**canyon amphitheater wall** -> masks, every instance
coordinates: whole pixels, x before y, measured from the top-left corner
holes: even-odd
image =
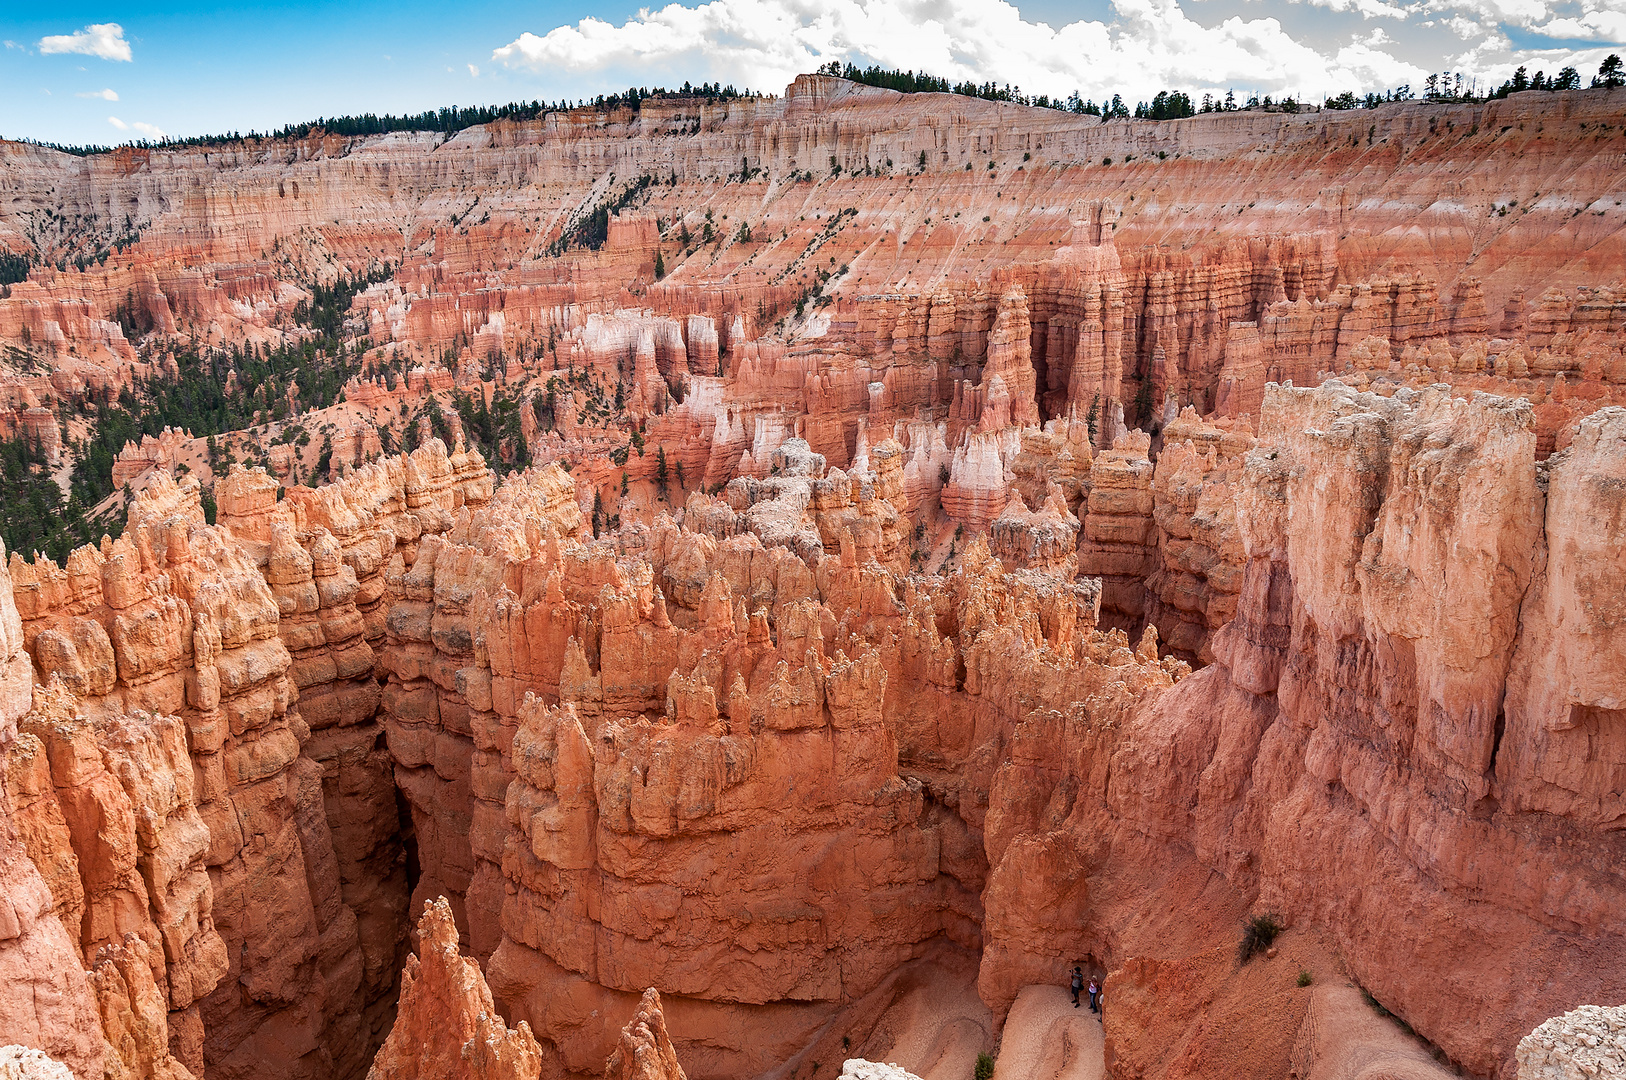
[[[136,488],[123,534],[54,562],[13,552],[1,596],[0,1042],[41,1049],[82,1076],[355,1077],[464,1069],[554,1077],[630,1073],[809,1079],[848,1048],[888,1051],[874,1005],[920,967],[972,971],[987,1024],[964,1030],[965,1050],[991,1049],[1021,990],[1087,961],[1106,974],[1105,1056],[1112,1076],[1514,1076],[1519,1038],[1566,1009],[1626,999],[1621,832],[1626,756],[1618,686],[1624,402],[1620,91],[1524,94],[1494,103],[1124,123],[803,77],[780,99],[660,101],[438,134],[257,142],[78,156],[0,144],[0,243],[47,260],[0,299],[0,338],[32,359],[0,379],[0,432],[40,432],[60,405],[76,438],[106,391],[184,375],[182,342],[260,347],[309,337],[293,316],[314,283],[374,271],[349,311],[345,339],[363,358],[340,403],[289,397],[302,424],[337,424],[328,473],[274,421],[236,436],[266,444],[273,470],[213,466],[189,433],[171,430],[126,448],[118,472]],[[520,401],[525,471],[448,439],[385,457],[422,407],[465,434],[453,395]],[[1241,920],[1268,911],[1288,924],[1278,955],[1235,964]],[[621,206],[598,250],[556,242],[612,201]]]
[[[1234,610],[1238,561],[1205,557],[1216,530],[1176,525],[1194,484],[1156,490],[1174,509],[1154,513],[1144,493],[1167,427],[1187,407],[1239,436],[1257,430],[1266,382],[1314,385],[1330,373],[1372,390],[1437,383],[1531,400],[1540,457],[1566,445],[1580,416],[1626,400],[1623,198],[1618,185],[1626,91],[1531,92],[1484,104],[1395,103],[1375,110],[1214,113],[1165,123],[1115,122],[950,95],[907,95],[809,75],[775,98],[647,100],[639,109],[582,109],[455,133],[240,141],[193,148],[129,148],[82,158],[24,144],[0,143],[0,244],[38,263],[0,298],[0,341],[21,350],[0,366],[0,434],[25,434],[60,455],[59,408],[70,440],[90,434],[95,403],[138,380],[187,379],[176,352],[308,342],[299,314],[316,284],[373,273],[348,313],[343,402],[290,379],[277,385],[293,411],[226,438],[241,458],[267,459],[280,480],[323,482],[405,443],[409,417],[428,407],[460,434],[459,394],[519,402],[519,435],[503,462],[565,460],[614,508],[625,474],[638,501],[665,460],[682,493],[769,474],[775,448],[798,436],[833,467],[866,469],[873,448],[896,441],[921,555],[934,566],[953,527],[987,532],[1004,511],[1037,512],[1053,478],[1081,525],[1079,569],[1104,580],[1103,622],[1136,634],[1150,617],[1184,658],[1210,661],[1209,638]],[[187,466],[208,487],[226,467],[193,433],[175,429],[130,442],[114,469],[118,485]],[[1154,433],[1150,451],[1098,466],[1092,458],[1135,427]],[[593,212],[613,210],[601,248],[575,243]]]

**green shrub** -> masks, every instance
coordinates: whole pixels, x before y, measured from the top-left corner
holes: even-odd
[[[1299,987],[1307,987],[1311,985],[1313,981],[1313,975],[1307,970],[1301,969],[1296,980]]]
[[[995,1059],[987,1053],[978,1053],[974,1073],[974,1080],[989,1080],[993,1076],[995,1065]]]
[[[1244,931],[1238,950],[1238,964],[1245,964],[1254,954],[1265,952],[1284,928],[1278,916],[1270,914],[1262,914],[1249,917],[1244,923]]]

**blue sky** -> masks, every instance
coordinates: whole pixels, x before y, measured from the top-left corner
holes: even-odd
[[[1551,73],[1571,62],[1587,76],[1626,36],[1626,0],[1031,0],[1015,5],[1000,0],[710,0],[643,9],[634,4],[464,2],[454,5],[408,0],[244,5],[72,1],[7,5],[0,17],[0,136],[82,144],[259,129],[345,112],[406,112],[447,105],[585,97],[626,87],[716,80],[778,93],[794,74],[835,58],[1020,84],[1026,91],[1142,100],[1161,88],[1309,95],[1420,83],[1428,71],[1453,70],[1500,82],[1519,63]]]

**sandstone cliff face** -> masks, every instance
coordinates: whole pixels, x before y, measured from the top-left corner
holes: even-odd
[[[1245,456],[1255,443],[1250,430],[1204,424],[1189,406],[1162,430],[1163,449],[1153,474],[1152,497],[1157,557],[1146,579],[1146,622],[1159,628],[1164,644],[1182,655],[1211,662],[1211,636],[1235,616],[1245,558],[1236,520],[1236,490]]]
[[[1236,490],[1237,526],[1247,558],[1236,617],[1212,639],[1215,663],[1170,690],[1114,711],[1027,719],[1036,746],[1067,745],[1059,780],[1053,753],[1013,754],[990,798],[1003,814],[1047,812],[1055,831],[1001,850],[992,827],[982,992],[995,1003],[1041,974],[1058,979],[1064,959],[1051,942],[1072,940],[1072,953],[1117,958],[1149,949],[1144,891],[1128,902],[1120,878],[1145,861],[1149,836],[1174,843],[1151,894],[1203,906],[1224,895],[1326,929],[1357,981],[1470,1072],[1512,1076],[1514,1042],[1544,1013],[1620,991],[1588,958],[1621,949],[1621,881],[1613,836],[1595,828],[1611,774],[1605,749],[1597,766],[1563,769],[1565,793],[1541,785],[1532,768],[1565,735],[1529,712],[1528,699],[1585,725],[1588,691],[1562,668],[1535,676],[1520,654],[1545,649],[1560,625],[1551,592],[1534,587],[1539,567],[1561,582],[1571,529],[1595,536],[1613,518],[1553,519],[1543,528],[1529,405],[1483,396],[1467,402],[1436,390],[1381,399],[1330,382],[1318,390],[1269,391],[1257,448],[1248,453]],[[1575,492],[1598,492],[1595,461],[1581,447],[1550,467],[1548,491],[1572,461]],[[1023,900],[1029,882],[1067,873],[1043,891],[1073,898],[1080,908],[1033,912]],[[1149,974],[1130,966],[1108,981],[1109,998],[1128,1004]],[[1520,798],[1566,807],[1564,815],[1530,815]],[[1490,866],[1540,868],[1527,873],[1490,872]],[[1228,882],[1216,895],[1207,871]]]
[[[60,918],[79,945],[94,986],[109,1048],[109,1075],[178,1076],[204,1071],[199,1001],[215,987],[228,968],[226,945],[213,924],[213,888],[204,864],[210,836],[194,802],[192,764],[187,752],[184,724],[178,719],[137,713],[86,720],[76,717],[71,696],[46,691],[22,725],[23,733],[8,757],[13,780],[29,801],[17,810],[29,855],[38,866],[67,869],[48,878]]]
[[[81,1076],[99,1076],[106,1060],[95,997],[80,961],[77,939],[54,913],[52,890],[31,858],[16,817],[19,784],[8,763],[18,739],[17,721],[32,708],[33,682],[8,572],[0,581],[0,632],[0,748],[9,760],[0,776],[0,918],[0,1036],[5,1042],[5,1066],[20,1076],[53,1076],[68,1069]],[[46,869],[51,881],[72,879],[76,869],[65,857]]]
[[[1500,798],[1512,812],[1555,813],[1580,825],[1609,830],[1622,819],[1620,771],[1626,762],[1618,747],[1622,702],[1616,668],[1608,659],[1619,645],[1613,612],[1621,602],[1619,548],[1615,540],[1614,479],[1620,472],[1619,441],[1626,432],[1626,411],[1607,408],[1581,421],[1572,447],[1548,460],[1544,550],[1534,569],[1524,609],[1525,622],[1512,661],[1506,703],[1506,730],[1496,762]]]
[[[1134,551],[1149,569],[1144,602],[1213,663],[1193,675],[1158,639],[1095,629],[1105,589],[1071,577],[1075,515],[1057,476],[1072,443],[1061,425],[1023,444],[1022,476],[1047,483],[1040,511],[1005,507],[988,542],[971,538],[949,573],[901,573],[897,533],[910,499],[897,443],[875,445],[849,476],[792,436],[777,445],[767,475],[592,540],[577,481],[555,464],[511,479],[497,492],[479,461],[438,444],[278,502],[268,476],[242,470],[223,480],[220,527],[200,523],[194,487],[160,484],[137,501],[126,536],[56,566],[13,560],[18,671],[47,680],[8,755],[8,828],[39,901],[17,918],[79,997],[19,1030],[53,1055],[135,1076],[351,1069],[387,1018],[406,892],[438,889],[395,1047],[375,1068],[411,1070],[437,1010],[460,1008],[479,973],[455,954],[465,939],[492,986],[469,1023],[527,1023],[541,1067],[588,1074],[622,1045],[618,1068],[654,1068],[675,1052],[712,1075],[750,1076],[782,1062],[934,940],[981,953],[979,992],[995,1013],[1083,957],[1109,972],[1108,1056],[1149,1076],[1203,1075],[1214,1033],[1184,1025],[1203,1011],[1241,1015],[1236,986],[1272,1003],[1243,1060],[1259,1075],[1325,1075],[1373,1050],[1431,1069],[1348,995],[1273,990],[1269,965],[1242,983],[1222,978],[1239,917],[1260,907],[1326,938],[1304,962],[1340,955],[1358,983],[1469,1071],[1511,1076],[1514,1040],[1538,1014],[1615,993],[1622,885],[1606,825],[1617,817],[1608,674],[1566,640],[1606,641],[1613,505],[1617,411],[1600,411],[1542,465],[1528,403],[1399,389],[1384,397],[1331,382],[1316,390],[1267,389],[1258,432],[1174,417],[1155,469],[1143,434],[1067,469],[1086,519],[1078,552]],[[681,1027],[627,1047],[615,1023],[653,982]],[[262,1047],[292,1031],[310,1040],[277,1058]],[[1507,941],[1497,972],[1462,963]],[[246,814],[257,841],[231,840]],[[1539,868],[1513,880],[1489,865]],[[1181,1055],[1156,1049],[1180,1029]]]
[[[12,429],[56,433],[39,408],[165,373],[160,346],[198,339],[212,346],[291,339],[279,320],[309,295],[294,282],[390,269],[391,277],[358,296],[352,325],[375,345],[343,406],[321,410],[339,437],[333,460],[357,464],[378,432],[406,422],[388,406],[478,387],[551,400],[552,418],[521,412],[531,458],[573,457],[606,489],[634,422],[707,488],[762,471],[783,438],[801,436],[835,468],[855,465],[865,430],[925,455],[935,449],[909,427],[939,424],[949,480],[942,509],[977,532],[998,517],[1021,440],[1002,432],[1097,414],[1095,446],[1111,448],[1122,424],[1152,430],[1169,398],[1209,415],[1257,418],[1266,380],[1313,384],[1325,373],[1525,395],[1537,404],[1538,451],[1551,452],[1575,419],[1602,404],[1626,404],[1619,221],[1609,203],[1620,92],[1534,93],[1480,105],[1401,104],[1353,113],[1216,113],[1168,123],[1116,123],[947,95],[902,95],[808,76],[779,97],[722,103],[664,99],[637,111],[577,112],[457,133],[256,142],[199,150],[129,150],[83,158],[7,143],[0,162],[18,195],[0,209],[0,241],[52,263],[105,249],[117,226],[136,237],[86,270],[42,268],[0,303],[0,338],[48,364],[50,378],[17,373]],[[612,224],[603,250],[550,248],[568,226],[605,200],[608,173],[622,180],[659,175]],[[26,226],[40,190],[54,190],[75,228],[48,236]],[[176,459],[161,435],[122,456],[119,479]],[[320,449],[267,446],[282,473],[313,468]],[[138,353],[112,316],[122,304],[153,329]],[[601,424],[593,387],[620,389],[626,416]],[[400,357],[428,364],[391,390],[378,379]],[[623,466],[635,481],[653,479],[655,461],[635,454]],[[697,234],[724,221],[753,226],[755,240],[723,227],[708,245]],[[744,156],[761,175],[722,184]],[[105,220],[111,204],[135,207],[128,224]],[[527,184],[557,192],[538,208]],[[1552,175],[1566,177],[1562,193],[1541,192]],[[653,279],[657,249],[669,273]],[[1526,280],[1538,265],[1545,292]]]
[[[378,344],[334,411],[337,482],[311,490],[241,467],[213,480],[220,523],[205,526],[198,485],[167,474],[196,444],[175,431],[126,448],[117,475],[146,481],[123,535],[54,563],[13,557],[1,600],[0,986],[17,987],[1,1033],[93,1076],[358,1076],[388,1028],[412,910],[433,900],[382,1074],[442,1070],[625,1072],[743,1077],[784,1066],[927,949],[978,954],[981,999],[1000,1018],[1022,990],[1087,958],[1109,976],[1108,1056],[1128,1075],[1332,1075],[1380,1050],[1399,1072],[1434,1068],[1369,1015],[1353,987],[1287,987],[1281,962],[1226,982],[1237,919],[1256,909],[1284,914],[1312,966],[1336,953],[1357,982],[1470,1073],[1509,1078],[1517,1034],[1578,1002],[1620,998],[1623,743],[1616,639],[1626,378],[1617,217],[1562,211],[1613,190],[1618,92],[1332,114],[1207,116],[1170,124],[1105,124],[967,99],[903,98],[817,77],[777,99],[569,115],[460,133],[76,157],[6,144],[0,161],[20,192],[55,187],[90,219],[107,198],[132,198],[141,240],[85,272],[42,269],[0,302],[0,342],[26,344],[54,370],[0,381],[0,430],[43,432],[50,405],[166,374],[163,341],[278,342],[302,281],[392,265],[350,312]],[[497,489],[481,455],[439,443],[369,463],[407,408],[501,390],[515,400],[532,469]],[[546,251],[607,172],[668,176],[613,222],[603,250]],[[1453,203],[1485,218],[1470,276],[1459,211],[1440,211],[1438,167],[1452,162]],[[109,315],[128,297],[154,333],[137,351]],[[682,240],[710,214],[729,225],[711,245]],[[715,183],[745,153],[765,178]],[[490,216],[471,222],[453,187],[477,192]],[[1538,298],[1520,291],[1537,263],[1555,284]],[[835,153],[842,177],[791,178]],[[1571,177],[1560,201],[1531,194],[1558,173]],[[456,355],[381,381],[386,364]],[[0,209],[0,243],[16,238],[16,201]],[[559,189],[538,221],[531,183]]]
[[[48,695],[9,755],[11,786],[22,794],[17,816],[28,852],[44,872],[61,919],[91,972],[112,1062],[122,1062],[123,1075],[169,1075],[175,1068],[221,1075],[354,1074],[364,1067],[388,1023],[404,941],[407,883],[391,758],[381,749],[372,640],[383,642],[384,564],[400,543],[411,550],[424,531],[448,528],[453,503],[490,492],[482,463],[434,444],[415,457],[364,470],[345,488],[281,504],[264,473],[238,470],[220,484],[221,526],[204,526],[195,484],[155,483],[136,500],[123,538],[74,552],[64,567],[13,560],[27,614],[17,636]],[[314,725],[292,706],[303,690]]]

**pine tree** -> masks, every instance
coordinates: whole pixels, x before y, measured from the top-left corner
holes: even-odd
[[[1135,400],[1135,412],[1137,419],[1137,425],[1144,430],[1149,430],[1153,407],[1153,396],[1151,375],[1149,371],[1142,379]]]

